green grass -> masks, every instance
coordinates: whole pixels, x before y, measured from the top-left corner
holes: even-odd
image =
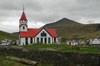
[[[58,45],[54,44],[49,45],[47,44],[37,44],[33,45],[26,45],[21,47],[26,48],[37,49],[44,48],[55,49],[61,51],[65,51],[78,52],[83,52],[96,53],[100,53],[100,47],[98,46],[88,46],[88,45],[84,47],[82,45],[74,46],[69,46],[65,44]],[[31,65],[26,65],[18,62],[6,59],[6,56],[2,55],[0,55],[0,66],[29,66]],[[51,64],[39,64],[36,66],[54,66]]]
[[[54,66],[51,64],[38,64],[38,66]]]
[[[18,36],[13,34],[1,31],[0,32],[0,43],[2,39],[3,40],[6,39],[17,40],[18,38]]]
[[[50,45],[46,44],[37,44],[33,45],[26,45],[21,47],[25,48],[38,49],[42,49],[40,48],[45,49],[53,49],[61,51],[65,51],[78,52],[89,52],[96,53],[100,53],[100,47],[98,46],[88,46],[88,45],[84,47],[81,45],[74,46],[70,46],[65,44],[58,45],[54,44]]]
[[[31,66],[29,65],[23,64],[18,62],[7,59],[6,56],[2,55],[0,55],[0,66]],[[54,66],[51,64],[39,64],[36,66]]]
[[[7,58],[3,55],[0,55],[0,66],[30,66],[28,65],[27,65],[14,61],[6,59]]]

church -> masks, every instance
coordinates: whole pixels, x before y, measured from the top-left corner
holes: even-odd
[[[45,44],[58,44],[59,42],[58,36],[55,29],[39,28],[41,29],[32,28],[28,28],[28,21],[25,14],[24,9],[23,10],[21,17],[19,21],[19,44],[22,45],[30,45],[38,43]]]

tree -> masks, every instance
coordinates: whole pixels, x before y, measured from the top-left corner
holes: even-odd
[[[61,42],[66,42],[66,38],[64,37],[62,37],[61,40]]]

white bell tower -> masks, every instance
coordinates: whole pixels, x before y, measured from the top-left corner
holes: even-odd
[[[21,17],[19,21],[19,32],[27,32],[28,31],[28,27],[27,22],[28,22],[24,12],[24,6],[23,8],[23,12]]]

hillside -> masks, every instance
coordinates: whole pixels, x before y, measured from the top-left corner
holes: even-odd
[[[99,37],[100,35],[100,24],[81,24],[72,20],[64,18],[60,20],[59,21],[44,25],[43,27],[48,28],[55,28],[56,30],[56,31],[60,37],[71,38],[84,38],[95,37]]]
[[[10,39],[14,40],[18,39],[18,36],[13,34],[2,31],[0,31],[0,43],[1,41],[1,40],[6,39]]]
[[[19,34],[19,32],[14,32],[11,34],[14,34],[18,36]]]
[[[77,25],[77,24],[81,25],[81,24],[72,20],[65,18],[64,18],[60,20],[59,21],[48,24],[47,24],[44,26],[42,27],[50,28],[60,26],[73,25],[71,24]]]

